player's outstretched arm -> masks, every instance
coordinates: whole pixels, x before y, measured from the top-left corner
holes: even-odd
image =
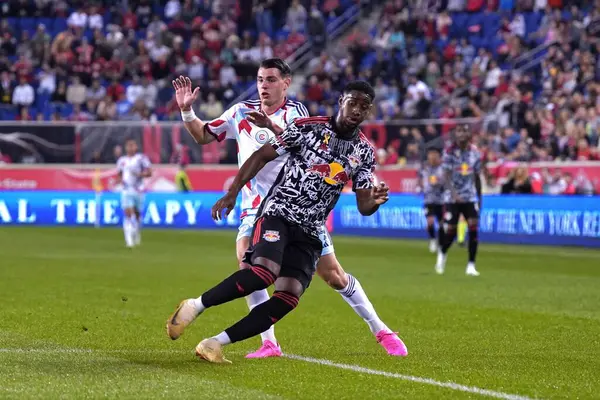
[[[374,214],[382,204],[386,203],[389,199],[389,188],[383,181],[380,184],[369,189],[356,189],[357,208],[362,215],[367,216]]]
[[[280,156],[271,144],[267,143],[251,155],[246,162],[242,165],[237,174],[226,195],[217,201],[212,208],[212,216],[214,220],[219,220],[224,209],[226,217],[232,211],[235,206],[236,199],[238,194],[245,185],[260,172],[261,169],[269,162]]]
[[[187,130],[197,143],[202,145],[207,144],[215,140],[215,137],[207,132],[205,128],[206,123],[196,116],[192,109],[192,105],[198,98],[200,91],[199,87],[196,87],[192,92],[192,84],[189,77],[180,76],[171,82],[175,90],[176,99],[177,103],[180,108],[184,124]]]

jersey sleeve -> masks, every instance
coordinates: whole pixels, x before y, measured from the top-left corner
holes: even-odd
[[[144,154],[141,158],[141,165],[144,170],[149,169],[150,169],[152,165],[150,159],[145,155]]]
[[[220,142],[226,139],[236,139],[235,128],[236,130],[235,121],[235,117],[238,110],[238,105],[234,105],[223,113],[221,116],[205,124],[205,130],[215,138],[216,140]]]
[[[442,169],[444,172],[448,172],[452,171],[452,156],[449,150],[445,150],[443,155],[442,158]]]
[[[473,167],[475,175],[476,174],[480,174],[482,166],[481,154],[478,150],[474,153],[476,153],[474,165]]]
[[[118,173],[123,173],[124,169],[124,164],[123,159],[121,156],[117,161],[117,163],[116,164]]]
[[[294,123],[292,123],[279,135],[274,136],[269,142],[273,147],[279,155],[296,152],[300,149],[301,145],[302,137],[302,132],[300,128]]]
[[[352,179],[353,183],[353,191],[361,189],[369,189],[373,188],[374,184],[375,178],[373,173],[375,169],[375,158],[373,149],[369,146],[360,166]]]
[[[298,102],[293,102],[294,106],[286,113],[286,122],[285,120],[286,126],[287,126],[294,122],[297,118],[305,118],[310,116],[308,111],[304,105],[302,103]]]

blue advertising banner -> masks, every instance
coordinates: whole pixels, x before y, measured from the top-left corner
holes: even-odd
[[[480,241],[530,244],[569,245],[600,247],[600,197],[489,196],[485,196],[480,221]],[[122,224],[122,213],[120,209],[120,195],[116,193],[105,193],[98,195],[92,192],[28,191],[0,192],[0,225],[64,225],[68,226],[87,225],[117,226]],[[392,195],[389,202],[371,217],[364,217],[359,214],[353,193],[341,197],[333,216],[334,233],[341,234],[387,237],[425,238],[425,221],[421,197],[412,195]],[[210,208],[223,193],[149,193],[145,195],[143,219],[144,226],[208,229],[235,228],[239,223],[240,209],[236,208],[227,219],[215,223],[210,216]]]
[[[484,196],[480,219],[480,240],[489,242],[600,247],[600,197],[560,196],[504,195],[500,196]],[[423,210],[422,198],[417,195],[391,195],[389,202],[371,217],[362,217],[356,208],[354,196],[342,197],[334,211],[334,225],[336,234],[357,234],[367,236],[425,238],[426,223]]]

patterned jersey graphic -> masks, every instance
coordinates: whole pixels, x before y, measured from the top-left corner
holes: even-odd
[[[362,189],[372,189],[374,182],[373,172],[375,163],[373,150],[369,142],[360,131],[350,140],[339,138],[333,129],[332,120],[328,117],[301,118],[294,122],[279,136],[273,138],[270,143],[281,157],[289,153],[285,167],[281,172],[262,206],[261,214],[282,217],[293,223],[300,224],[309,235],[318,236],[318,231],[323,225],[328,214],[336,204],[343,189],[347,182],[353,180],[353,190]]]
[[[425,164],[420,172],[420,179],[423,190],[425,204],[443,204],[445,187],[444,182],[444,171],[442,165],[434,166],[427,164]]]
[[[218,118],[207,123],[206,130],[218,140],[233,139],[238,143],[238,164],[240,168],[252,154],[275,136],[270,130],[253,125],[246,118],[246,114],[250,111],[259,111],[261,105],[259,100],[252,100],[235,104]],[[249,215],[255,215],[262,201],[265,197],[286,161],[286,158],[280,158],[266,165],[242,190],[242,217]],[[285,100],[279,109],[269,116],[273,122],[284,129],[297,118],[309,116],[305,106],[300,103],[289,100]]]
[[[444,152],[442,164],[444,170],[451,172],[451,179],[459,199],[463,202],[478,202],[478,197],[475,182],[475,177],[479,175],[481,171],[481,155],[476,146],[470,145],[465,151],[455,146],[451,146]],[[451,203],[453,202],[450,190],[444,191],[444,199],[445,203]]]

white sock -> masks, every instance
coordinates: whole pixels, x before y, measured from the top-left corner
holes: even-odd
[[[201,296],[195,299],[192,299],[194,306],[198,312],[199,313],[203,312],[206,308],[202,302]]]
[[[269,300],[269,295],[267,290],[263,289],[254,292],[245,297],[249,308],[251,310],[255,307]],[[272,325],[267,330],[261,333],[261,338],[263,343],[268,340],[275,344],[278,343],[275,336],[274,331],[274,325]]]
[[[343,298],[353,309],[368,325],[373,334],[377,334],[380,330],[390,331],[389,329],[378,316],[372,304],[369,300],[359,281],[351,275],[347,273],[348,281],[348,285],[343,290],[337,290],[342,296]]]
[[[222,345],[224,346],[225,345],[231,344],[231,340],[225,331],[223,331],[217,335],[212,337],[216,340]]]
[[[123,228],[126,245],[131,248],[134,244],[133,235],[133,228],[131,224],[131,220],[128,218],[124,218],[123,223]]]

